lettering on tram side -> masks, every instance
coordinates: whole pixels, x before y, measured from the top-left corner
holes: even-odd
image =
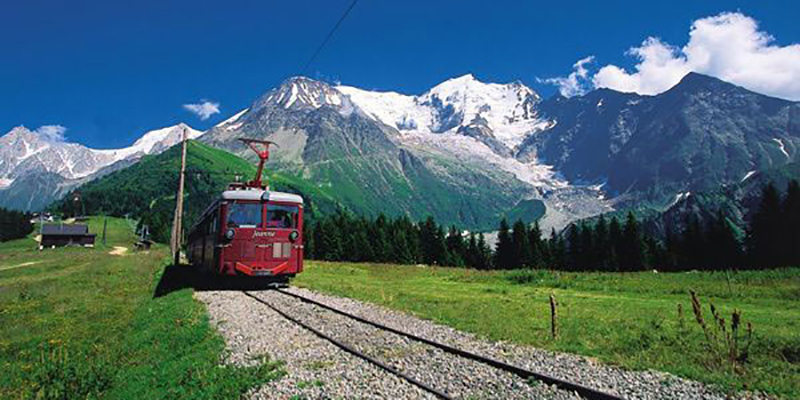
[[[277,232],[271,231],[254,231],[253,236],[253,238],[262,237],[274,237],[276,233]]]

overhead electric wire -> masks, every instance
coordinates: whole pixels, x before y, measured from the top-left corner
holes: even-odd
[[[300,75],[304,75],[306,71],[311,64],[326,45],[354,7],[359,0],[353,0],[353,1],[340,18],[332,29],[325,38],[321,44],[314,53],[302,69]]]

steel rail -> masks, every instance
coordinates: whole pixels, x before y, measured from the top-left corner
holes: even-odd
[[[601,391],[583,385],[529,370],[494,359],[460,349],[400,330],[384,325],[338,309],[312,299],[280,289],[275,289],[280,293],[320,307],[370,326],[430,345],[449,353],[486,364],[499,369],[510,372],[525,379],[532,378],[564,390],[575,392],[589,400],[626,400],[622,397]]]
[[[321,338],[328,341],[337,347],[378,367],[407,381],[412,384],[442,399],[451,400],[453,399],[447,394],[419,381],[412,377],[370,356],[365,354],[350,346],[328,335],[301,321],[260,298],[246,291],[242,292],[260,303],[265,305],[286,319],[310,331]]]

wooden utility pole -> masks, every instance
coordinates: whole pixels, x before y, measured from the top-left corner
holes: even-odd
[[[557,302],[553,294],[551,294],[549,300],[550,300],[551,318],[551,335],[553,340],[557,339],[558,334],[557,321]]]
[[[174,262],[174,266],[180,264],[180,250],[182,242],[182,225],[183,203],[184,182],[186,162],[187,142],[187,132],[186,128],[183,128],[182,137],[182,149],[181,166],[179,178],[179,185],[177,197],[177,201],[174,218],[171,242],[171,248]]]

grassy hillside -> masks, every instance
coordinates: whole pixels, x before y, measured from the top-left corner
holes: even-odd
[[[146,157],[131,167],[115,172],[79,188],[86,214],[103,214],[141,218],[143,224],[148,225],[155,239],[163,242],[167,240],[173,216],[180,166],[181,146],[175,146],[162,154]],[[189,141],[187,151],[187,171],[185,185],[185,227],[189,228],[200,214],[238,174],[243,180],[250,180],[256,174],[253,163],[222,150],[216,149],[195,141]],[[307,212],[312,216],[317,212],[330,213],[340,206],[332,195],[308,182],[288,175],[269,172],[265,174],[269,181],[272,189],[297,193],[305,198]],[[69,215],[75,211],[70,195],[53,206]]]
[[[303,164],[293,163],[275,164],[280,171],[305,177],[336,194],[336,199],[349,209],[359,214],[374,217],[382,213],[392,217],[407,216],[415,221],[422,221],[431,216],[441,223],[471,230],[486,230],[494,228],[507,210],[529,221],[537,220],[544,213],[525,214],[528,206],[515,207],[530,189],[509,174],[495,172],[479,166],[471,166],[452,159],[433,154],[416,155],[406,150],[399,150],[397,154],[389,152],[363,156],[328,154],[326,160]]]
[[[563,273],[544,271],[481,271],[446,268],[367,264],[308,262],[305,271],[293,283],[332,294],[350,297],[413,313],[421,317],[496,340],[507,340],[553,350],[582,354],[631,369],[655,369],[718,385],[724,390],[755,389],[788,398],[800,398],[800,290],[800,269],[733,272],[643,273]],[[728,362],[715,363],[717,352],[710,352],[702,330],[694,319],[688,290],[697,291],[707,322],[715,323],[708,309],[712,302],[729,323],[733,309],[741,310],[743,323],[752,323],[754,336],[747,363],[736,373]],[[552,292],[558,300],[560,337],[555,341],[550,338],[548,297]],[[721,342],[714,342],[715,349],[723,349]],[[683,309],[682,317],[678,311],[679,304]]]
[[[539,220],[545,214],[546,208],[543,202],[537,199],[531,199],[529,200],[522,200],[511,210],[504,214],[504,217],[511,223],[518,220],[521,220],[526,223],[532,223]]]
[[[224,348],[224,341],[210,325],[204,307],[192,299],[192,289],[185,289],[154,298],[153,293],[168,258],[168,249],[158,245],[148,252],[126,252],[121,255],[110,254],[114,246],[130,247],[133,241],[132,227],[126,220],[109,218],[107,247],[99,243],[94,249],[70,248],[38,251],[36,243],[30,238],[0,243],[0,385],[0,398],[32,398],[55,399],[94,398],[154,399],[159,398],[237,398],[251,388],[276,377],[280,373],[275,363],[263,361],[247,368],[219,365]],[[90,220],[91,232],[102,232],[103,219],[94,218]]]

